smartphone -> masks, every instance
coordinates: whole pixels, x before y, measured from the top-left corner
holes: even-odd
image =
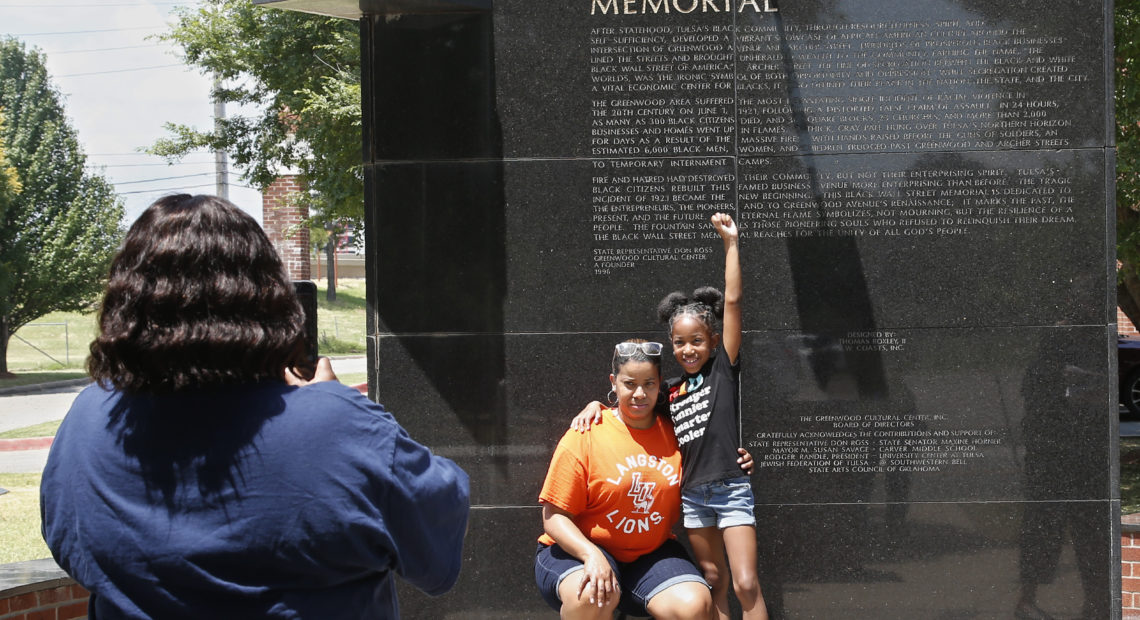
[[[317,301],[317,288],[314,282],[310,280],[293,280],[293,286],[303,311],[304,317],[304,326],[307,356],[311,363],[315,365],[318,355]]]

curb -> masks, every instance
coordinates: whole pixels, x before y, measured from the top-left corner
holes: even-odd
[[[0,452],[44,449],[50,447],[55,437],[48,437],[19,438],[13,439],[0,439]]]
[[[18,386],[0,388],[0,396],[9,395],[41,393],[51,392],[60,389],[86,385],[92,381],[89,377]]]

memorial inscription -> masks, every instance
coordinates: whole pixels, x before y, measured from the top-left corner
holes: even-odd
[[[985,458],[988,451],[1001,449],[1003,440],[995,429],[922,430],[918,426],[930,422],[945,422],[945,415],[882,415],[860,416],[805,416],[799,421],[805,425],[830,425],[830,430],[786,432],[761,432],[746,441],[747,446],[762,454],[759,464],[762,474],[765,469],[806,468],[810,474],[896,472],[940,472],[951,467],[967,466],[975,460]]]
[[[779,30],[774,23],[747,27],[737,35],[737,67],[740,113],[740,152],[744,154],[813,151],[903,151],[947,149],[1058,148],[1071,145],[1079,138],[1071,135],[1072,121],[1056,87],[1090,83],[1092,76],[1078,67],[1068,36],[1040,35],[1027,28],[995,28],[979,20],[932,20],[926,21],[823,24],[788,24]],[[789,90],[799,90],[800,96],[788,95]],[[797,115],[805,127],[796,127]]]
[[[744,159],[740,168],[743,181],[739,184],[741,217],[747,228],[746,237],[835,236],[893,236],[960,235],[995,226],[1058,226],[1076,223],[1072,173],[1054,165],[1030,168],[975,167],[897,170],[886,169],[839,172],[771,172],[769,162]]]
[[[714,211],[736,209],[745,238],[829,237],[952,237],[987,231],[1073,226],[1083,217],[1073,190],[1075,170],[1051,162],[1048,151],[1100,143],[1104,128],[1079,121],[1072,109],[1103,76],[1103,68],[1073,51],[1101,47],[1097,29],[1059,29],[1052,23],[1030,19],[1026,8],[1003,8],[1002,19],[966,12],[944,17],[901,11],[897,19],[883,19],[882,12],[850,10],[839,21],[799,21],[798,8],[746,2],[592,1],[586,39],[588,151],[592,164],[589,229],[593,255],[592,275],[602,278],[652,262],[700,260],[716,242],[700,225]],[[1040,153],[1016,166],[964,154],[956,166],[884,165],[878,158],[892,154],[1007,152],[1013,150]],[[817,172],[810,158],[866,152],[877,159],[845,171]],[[679,166],[702,169],[679,173]]]
[[[595,156],[659,156],[729,154],[734,147],[735,117],[732,25],[681,25],[673,26],[592,28],[590,40],[591,115],[591,154]]]
[[[1078,62],[1072,46],[1083,44],[1078,35],[1039,34],[1034,28],[995,28],[981,20],[880,21],[827,24],[779,24],[771,17],[756,24],[725,24],[595,27],[590,30],[591,154],[595,156],[734,154],[743,155],[848,151],[909,151],[959,149],[1061,148],[1075,146],[1088,138],[1075,132],[1067,98],[1099,77]]]
[[[595,276],[611,275],[613,270],[633,268],[640,264],[655,262],[706,260],[712,253],[717,238],[706,223],[713,212],[735,210],[733,163],[729,158],[597,160],[592,162],[590,227],[592,231]]]
[[[1009,430],[993,423],[960,419],[949,406],[945,411],[915,411],[909,403],[885,402],[868,409],[850,406],[834,408],[828,413],[804,411],[803,402],[793,407],[801,412],[783,417],[784,426],[767,424],[754,431],[755,424],[747,424],[743,443],[756,454],[761,473],[770,469],[773,475],[792,475],[794,470],[810,474],[931,473],[972,466],[991,470],[1009,451],[1005,443]],[[913,336],[894,330],[850,331],[825,341],[835,360],[844,360],[848,365],[904,367],[907,355],[922,355],[931,344],[927,337],[919,337],[920,349],[911,352]],[[898,360],[884,361],[882,355],[900,355]],[[909,395],[910,389],[896,386],[896,391]]]

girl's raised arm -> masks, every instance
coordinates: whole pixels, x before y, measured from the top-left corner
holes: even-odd
[[[715,213],[710,220],[724,242],[725,256],[725,276],[722,345],[730,362],[736,363],[742,342],[742,312],[741,307],[742,285],[742,275],[739,256],[739,231],[731,216],[724,213]]]

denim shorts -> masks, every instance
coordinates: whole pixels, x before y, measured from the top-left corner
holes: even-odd
[[[618,609],[630,616],[649,616],[646,606],[655,595],[673,585],[685,582],[698,582],[707,587],[706,582],[682,545],[671,538],[655,550],[627,563],[617,562],[606,550],[601,550],[617,576],[621,590]],[[551,608],[557,611],[562,610],[557,588],[565,578],[583,569],[583,563],[566,552],[557,544],[549,546],[540,543],[536,552],[535,567],[536,582],[543,598]]]
[[[751,483],[747,476],[700,484],[682,491],[682,509],[685,527],[691,529],[715,526],[722,530],[729,527],[748,525],[755,525],[754,504]]]

